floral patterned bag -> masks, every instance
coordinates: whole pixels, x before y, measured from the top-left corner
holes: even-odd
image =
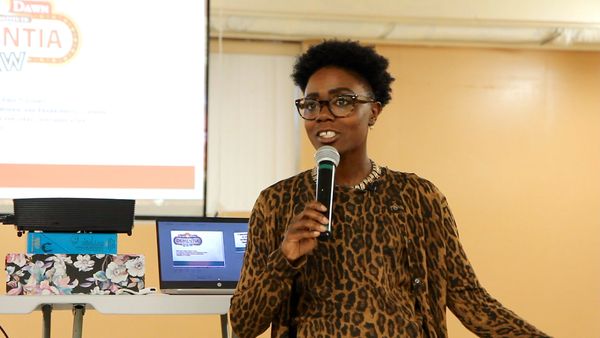
[[[7,254],[6,259],[6,270],[7,274],[6,291],[8,295],[59,295],[82,294],[119,294],[121,289],[128,289],[136,292],[144,288],[145,268],[145,257],[141,255],[79,254]]]

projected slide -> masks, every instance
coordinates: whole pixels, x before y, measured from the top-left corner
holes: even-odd
[[[172,241],[172,247],[173,263],[174,267],[225,267],[225,259],[223,239],[223,233],[219,231],[193,231],[189,232],[177,231],[171,231]]]
[[[125,1],[60,0],[48,1],[0,0],[0,177],[0,198],[37,197],[96,197],[150,199],[203,198],[206,91],[206,2],[194,0],[172,2],[131,0]]]

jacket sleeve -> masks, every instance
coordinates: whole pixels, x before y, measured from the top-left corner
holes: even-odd
[[[446,265],[448,270],[447,283],[447,305],[465,327],[480,337],[549,337],[505,307],[495,299],[481,286],[467,257],[460,243],[457,228],[445,197],[438,190],[443,226],[447,235],[447,244]]]
[[[281,238],[276,232],[275,218],[267,215],[265,210],[268,206],[268,200],[264,191],[259,197],[253,209],[250,219],[246,250],[239,283],[232,297],[229,311],[232,328],[235,334],[241,338],[256,337],[267,329],[275,317],[286,312],[293,278],[303,265],[292,266],[283,255],[280,250]]]

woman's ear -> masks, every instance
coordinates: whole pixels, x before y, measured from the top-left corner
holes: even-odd
[[[381,113],[382,107],[380,102],[373,102],[371,106],[371,110],[368,123],[369,126],[373,126],[375,123],[380,113]]]

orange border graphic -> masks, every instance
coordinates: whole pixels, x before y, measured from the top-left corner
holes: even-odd
[[[194,166],[128,166],[106,165],[56,165],[34,164],[0,164],[0,187],[7,188],[117,188],[164,189],[195,189]]]

